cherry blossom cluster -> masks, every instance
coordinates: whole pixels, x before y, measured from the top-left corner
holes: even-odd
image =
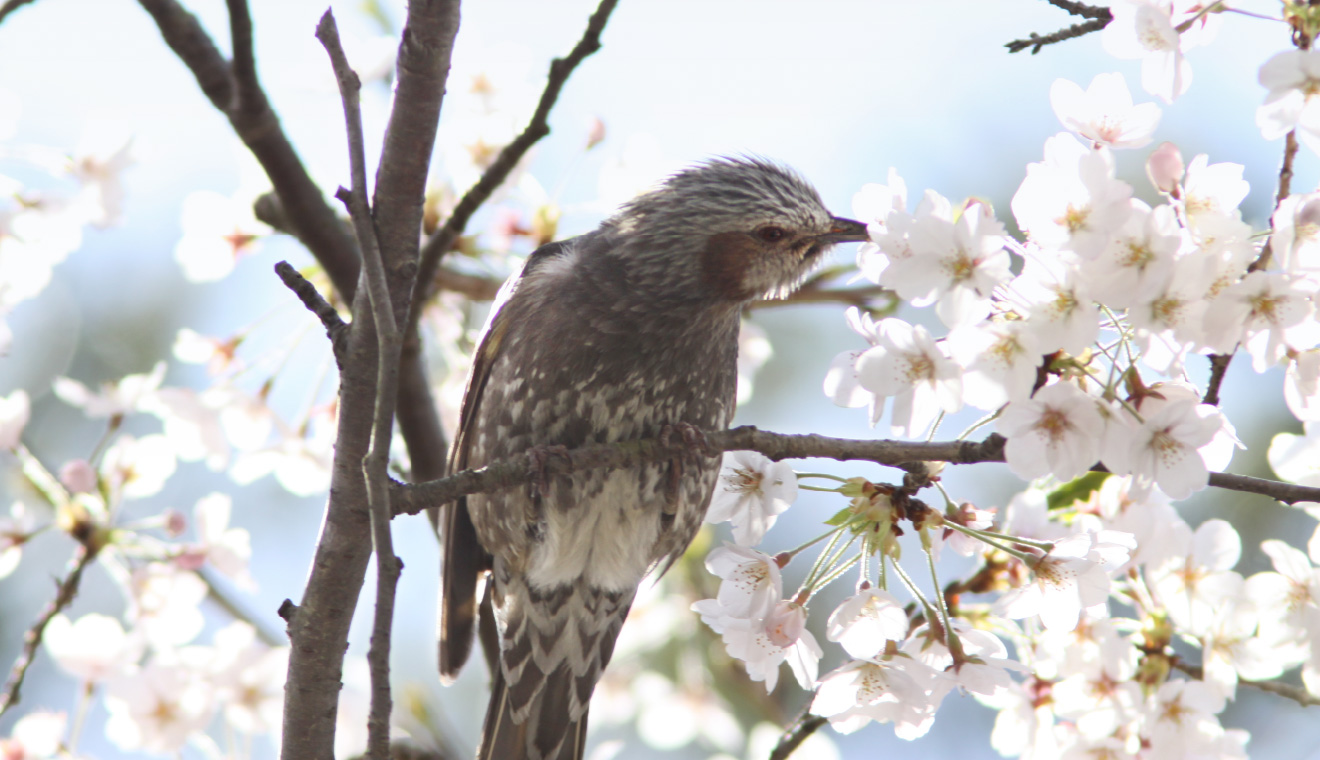
[[[1283,397],[1307,433],[1276,435],[1268,456],[1278,476],[1303,485],[1320,485],[1320,320],[1320,194],[1283,195],[1263,236],[1242,220],[1238,207],[1249,192],[1242,166],[1183,155],[1171,142],[1154,147],[1145,165],[1160,205],[1145,204],[1115,172],[1114,151],[1150,146],[1162,113],[1155,103],[1135,104],[1121,74],[1101,74],[1087,88],[1059,79],[1049,96],[1066,131],[1047,139],[1042,161],[1029,165],[1009,209],[1024,237],[1014,240],[984,200],[955,203],[929,190],[912,206],[898,173],[857,193],[853,213],[868,223],[872,239],[857,254],[859,275],[933,315],[921,324],[852,307],[845,320],[865,345],[837,356],[825,374],[824,393],[840,406],[866,409],[873,426],[886,417],[895,436],[929,439],[950,416],[970,408],[984,413],[959,439],[990,423],[1004,439],[1007,468],[1030,484],[1001,511],[958,502],[940,485],[938,466],[895,486],[853,478],[828,488],[849,500],[818,538],[775,555],[754,548],[802,487],[791,468],[745,451],[729,455],[709,518],[732,523],[734,543],[713,550],[706,565],[721,581],[716,595],[693,606],[753,679],[773,689],[783,662],[812,696],[809,709],[845,734],[877,721],[908,740],[926,734],[945,695],[962,690],[999,711],[992,742],[1005,755],[1027,757],[1246,758],[1247,732],[1222,727],[1218,717],[1243,682],[1268,682],[1299,666],[1306,690],[1320,697],[1320,529],[1305,552],[1276,539],[1261,545],[1276,569],[1244,578],[1236,569],[1242,543],[1233,525],[1214,519],[1193,528],[1172,504],[1202,490],[1242,444],[1219,408],[1191,380],[1189,365],[1246,353],[1255,372],[1284,367]],[[1207,41],[1220,19],[1218,4],[1117,0],[1104,35],[1106,48],[1120,58],[1143,58],[1143,86],[1169,103],[1186,90],[1192,75],[1183,51]],[[1320,126],[1310,103],[1320,89],[1320,57],[1303,49],[1278,54],[1259,69],[1267,94],[1257,119],[1267,139],[1289,134],[1316,150]],[[823,650],[806,625],[811,600],[826,584],[847,579],[854,591],[825,621],[826,640],[841,645],[846,663],[823,676],[817,671]],[[900,536],[916,533],[936,595],[925,594],[902,562]],[[944,547],[980,560],[968,577],[940,585],[935,564]],[[823,545],[797,590],[786,593],[782,570]],[[934,508],[915,496],[931,486],[943,504]],[[1320,505],[1299,504],[1312,516],[1320,521]]]

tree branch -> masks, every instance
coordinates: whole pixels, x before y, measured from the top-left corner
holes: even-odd
[[[33,0],[7,0],[0,7],[0,24],[11,14],[20,8],[35,1]]]
[[[1320,697],[1309,692],[1305,688],[1277,681],[1257,681],[1240,679],[1239,684],[1287,698],[1296,702],[1303,707],[1320,706]],[[1175,668],[1192,677],[1199,680],[1204,678],[1203,667],[1190,664],[1175,658],[1173,663]]]
[[[40,615],[25,635],[22,653],[13,666],[6,684],[4,696],[0,697],[0,717],[20,701],[22,687],[27,672],[43,639],[44,631],[53,618],[69,606],[77,595],[82,575],[87,567],[98,556],[100,545],[89,538],[81,541],[70,563],[66,577],[58,583],[55,597]]]
[[[256,80],[255,65],[251,65],[251,26],[243,0],[229,0],[231,31],[234,37],[236,60],[232,68],[195,17],[175,0],[139,0],[140,5],[151,15],[167,44],[190,70],[209,101],[228,118],[237,135],[260,162],[280,198],[293,233],[321,263],[345,302],[352,303],[358,277],[359,257],[355,242],[346,234],[333,211],[299,159]]]
[[[422,249],[418,278],[414,287],[413,312],[408,325],[409,333],[415,329],[423,305],[433,294],[435,273],[442,259],[465,229],[472,216],[503,182],[530,148],[550,132],[548,118],[565,83],[582,61],[600,48],[600,37],[618,0],[602,0],[590,18],[582,37],[566,57],[553,60],[544,90],[532,117],[522,133],[502,149],[496,159],[486,170],[478,182],[464,194],[441,229],[431,236]]]
[[[374,549],[377,561],[376,607],[368,656],[371,685],[367,754],[374,760],[386,760],[389,756],[389,733],[392,702],[389,668],[393,614],[401,563],[392,546],[388,467],[391,431],[398,388],[398,364],[401,341],[372,214],[366,198],[365,154],[359,101],[360,79],[349,65],[341,45],[331,9],[325,11],[315,33],[329,54],[341,94],[347,128],[352,190],[339,189],[337,196],[348,208],[356,229],[378,342],[376,395],[370,450],[361,462],[367,490]]]
[[[1091,19],[1102,19],[1106,21],[1111,19],[1111,12],[1108,7],[1095,6],[1070,0],[1046,0],[1052,5],[1062,9],[1073,15]]]
[[[1104,9],[1106,15],[1102,18],[1096,18],[1092,20],[1074,25],[1044,36],[1032,32],[1026,40],[1015,40],[1005,44],[1010,53],[1015,53],[1031,47],[1031,55],[1037,54],[1044,46],[1080,37],[1093,32],[1102,30],[1109,22],[1108,10]]]
[[[809,736],[828,722],[826,718],[810,714],[808,705],[790,727],[786,728],[767,760],[787,760]]]
[[[347,336],[348,325],[341,319],[338,313],[320,294],[313,285],[285,261],[279,261],[273,269],[284,283],[321,322],[331,343],[337,366],[342,370],[343,362],[344,342]]]
[[[705,434],[708,453],[743,450],[757,451],[771,459],[827,458],[842,461],[866,461],[910,471],[922,469],[926,461],[962,464],[1004,461],[1003,438],[996,433],[981,441],[917,442],[834,438],[818,435],[793,435],[762,431],[750,426]],[[541,462],[525,454],[497,462],[480,469],[463,471],[442,479],[411,485],[393,484],[395,515],[416,513],[468,494],[492,492],[530,483],[539,465],[546,474],[562,474],[598,468],[619,468],[671,459],[689,450],[682,442],[662,443],[658,438],[625,442],[585,446]],[[1209,486],[1264,495],[1286,503],[1320,500],[1320,489],[1233,474],[1211,473]]]

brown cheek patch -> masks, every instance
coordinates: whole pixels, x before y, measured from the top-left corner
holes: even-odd
[[[730,300],[747,300],[759,295],[750,290],[746,282],[746,274],[756,257],[762,255],[756,243],[744,233],[719,233],[710,237],[701,255],[701,264],[704,281],[718,294]]]

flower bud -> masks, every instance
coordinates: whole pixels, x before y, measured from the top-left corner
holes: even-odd
[[[1148,159],[1146,167],[1149,179],[1156,188],[1162,192],[1177,196],[1178,184],[1184,176],[1185,167],[1183,159],[1179,150],[1175,144],[1166,141],[1160,144]]]
[[[97,487],[97,477],[95,471],[87,461],[82,459],[74,459],[64,464],[59,471],[59,479],[62,485],[72,493],[92,493]]]

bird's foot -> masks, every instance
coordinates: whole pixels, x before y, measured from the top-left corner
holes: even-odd
[[[661,427],[659,438],[661,445],[667,448],[674,444],[674,438],[676,434],[681,437],[686,454],[693,458],[714,456],[719,453],[712,450],[703,430],[689,423],[677,423],[671,425],[667,424]]]
[[[529,462],[528,466],[531,477],[530,484],[537,496],[543,496],[549,492],[549,480],[546,466],[553,457],[560,457],[567,463],[572,464],[568,448],[563,445],[556,444],[552,445],[542,444],[530,448],[527,452]]]

